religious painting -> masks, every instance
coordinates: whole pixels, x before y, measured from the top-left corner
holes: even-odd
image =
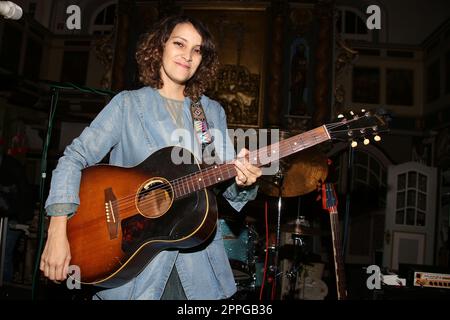
[[[261,127],[263,118],[262,107],[264,99],[263,81],[264,77],[264,61],[266,45],[267,21],[266,4],[256,4],[248,7],[238,3],[225,5],[193,4],[185,3],[182,11],[191,16],[196,17],[205,23],[213,35],[219,56],[220,65],[217,79],[207,94],[211,98],[219,102],[225,110],[229,127]]]
[[[292,42],[290,51],[291,55],[290,57],[289,90],[289,115],[306,115],[308,112],[308,97],[310,93],[310,89],[308,85],[308,70],[310,51],[308,44],[304,38],[297,38]]]

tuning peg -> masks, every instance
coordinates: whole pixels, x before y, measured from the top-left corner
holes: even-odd
[[[336,117],[339,119],[345,118],[344,117],[344,115],[342,114],[340,114]]]
[[[367,111],[365,109],[361,109],[361,113],[365,113]]]
[[[374,141],[378,142],[381,141],[381,138],[378,134],[374,136]]]
[[[371,142],[370,141],[368,138],[365,138],[363,142],[365,144],[363,145],[367,145]]]
[[[351,143],[351,147],[354,148],[358,145],[357,141],[353,140]]]
[[[352,111],[350,111],[350,115],[354,116],[354,112]]]

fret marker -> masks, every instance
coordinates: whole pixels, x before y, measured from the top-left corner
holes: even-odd
[[[218,180],[219,181],[222,179],[219,177]]]
[[[297,142],[294,142],[294,145],[297,145]]]
[[[203,178],[199,178],[198,181],[201,181],[202,179]]]

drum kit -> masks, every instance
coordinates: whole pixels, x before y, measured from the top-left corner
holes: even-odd
[[[283,223],[281,221],[283,198],[302,196],[316,190],[318,185],[327,178],[328,170],[328,162],[326,156],[317,148],[313,147],[290,156],[285,160],[281,158],[278,172],[272,176],[261,176],[259,186],[259,193],[269,197],[270,201],[277,201],[277,221],[270,228],[271,232],[269,238],[265,240],[255,223],[257,219],[247,217],[244,221],[237,221],[236,214],[225,217],[220,217],[219,222],[223,236],[224,244],[238,289],[235,299],[250,299],[254,298],[267,299],[298,299],[298,291],[306,292],[298,287],[298,280],[304,278],[302,271],[306,265],[304,257],[306,253],[305,242],[308,238],[320,235],[320,229],[311,227],[305,217],[298,214],[296,219]],[[282,132],[281,139],[289,137],[288,133]],[[263,214],[258,216],[263,220]],[[321,280],[315,278],[316,282]]]

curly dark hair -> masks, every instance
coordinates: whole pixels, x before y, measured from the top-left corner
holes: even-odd
[[[177,15],[165,18],[156,24],[150,32],[144,34],[141,38],[137,47],[136,58],[138,64],[139,74],[139,79],[143,84],[158,89],[163,88],[163,83],[160,73],[163,53],[165,45],[176,25],[184,23],[190,23],[195,28],[202,38],[201,50],[202,60],[196,72],[187,82],[184,91],[184,95],[196,101],[200,98],[200,97],[207,89],[216,76],[218,68],[219,62],[212,35],[204,24],[194,18],[183,15]]]

